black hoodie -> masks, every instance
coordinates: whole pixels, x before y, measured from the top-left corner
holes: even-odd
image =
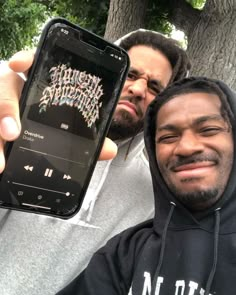
[[[155,153],[155,125],[156,114],[168,97],[168,93],[184,87],[193,81],[207,80],[217,84],[226,96],[234,116],[236,117],[236,95],[223,82],[202,78],[187,78],[174,84],[166,89],[149,107],[146,118],[145,127],[145,141],[150,163],[155,199],[155,207],[156,211],[154,219],[141,224],[125,231],[110,240],[105,247],[101,248],[93,257],[87,268],[66,288],[58,294],[103,295],[123,294],[136,295],[223,295],[236,295],[236,184],[235,180],[236,166],[234,162],[227,186],[220,200],[211,208],[195,216],[175,198],[164,182],[157,165]],[[236,139],[235,123],[232,119],[234,143]]]

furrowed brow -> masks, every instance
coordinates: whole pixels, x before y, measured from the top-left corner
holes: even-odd
[[[157,79],[154,79],[153,77],[153,79],[148,76],[148,84],[158,87],[161,91],[164,90],[165,86]],[[129,72],[135,74],[137,77],[141,76],[145,74],[146,73],[138,70],[138,69],[131,67],[130,66]]]
[[[130,67],[129,72],[131,72],[138,76],[142,75],[143,73],[136,69],[137,68]]]

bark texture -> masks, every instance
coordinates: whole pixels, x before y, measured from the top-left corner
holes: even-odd
[[[106,27],[105,35],[104,37],[108,40],[112,42],[131,31],[135,30],[139,28],[144,28],[145,21],[145,17],[148,1],[149,0],[111,0],[109,9],[107,22]]]
[[[179,29],[183,30],[186,34],[188,38],[188,45],[187,52],[192,61],[192,65],[191,75],[202,75],[222,80],[234,89],[236,89],[236,0],[207,0],[205,5],[202,11],[194,9],[183,0],[173,0],[173,8],[170,12],[170,21]]]
[[[194,9],[186,0],[165,0],[168,5],[168,20],[179,29],[184,31],[188,39],[188,46],[187,51],[192,63],[191,75],[205,76],[222,80],[226,82],[231,87],[236,90],[236,0],[207,0],[203,10]],[[148,3],[148,0],[111,0],[105,36],[106,39],[113,41],[131,31],[145,26],[145,15]]]

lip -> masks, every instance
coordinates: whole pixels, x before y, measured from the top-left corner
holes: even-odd
[[[173,169],[173,170],[176,174],[182,178],[197,178],[205,176],[210,174],[212,169],[216,164],[213,162],[195,162],[197,163],[186,164],[179,166]]]
[[[134,104],[128,101],[122,101],[122,100],[117,103],[119,104],[117,105],[122,106],[130,112],[135,114],[137,117],[138,113],[137,115],[137,110]]]

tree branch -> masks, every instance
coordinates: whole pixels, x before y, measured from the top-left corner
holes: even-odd
[[[168,20],[173,24],[174,24],[177,29],[184,31],[187,36],[191,33],[192,30],[194,25],[198,19],[201,12],[200,10],[196,9],[193,8],[189,3],[184,0],[172,0],[168,6]]]

